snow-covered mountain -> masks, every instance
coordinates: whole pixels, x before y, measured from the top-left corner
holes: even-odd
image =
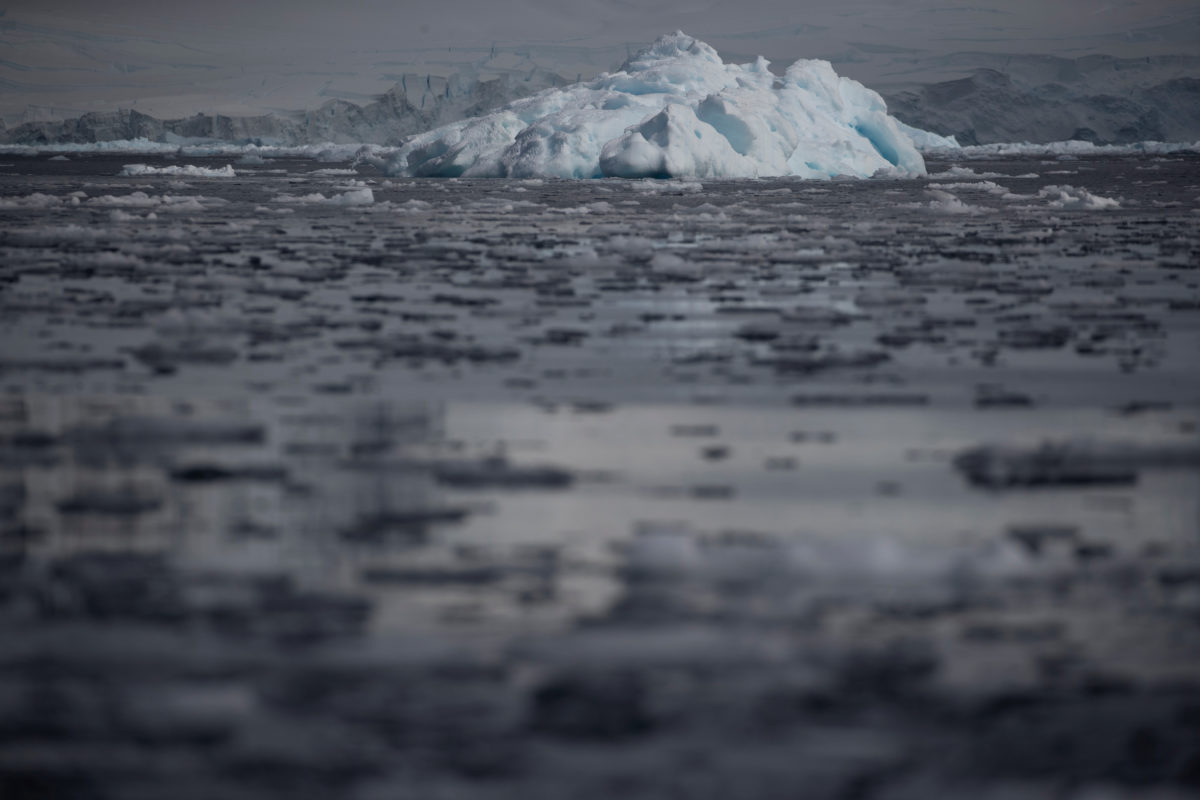
[[[914,62],[913,71],[935,71],[962,76],[934,82],[891,81],[880,86],[892,114],[913,126],[956,137],[961,144],[1025,141],[1042,142],[1079,139],[1100,143],[1128,143],[1142,141],[1193,141],[1200,138],[1200,56],[1158,56],[1134,60],[1092,55],[1076,59],[1048,56],[963,53],[937,59],[937,63]]]
[[[547,70],[533,69],[520,76],[506,75],[484,79],[458,73],[447,78],[431,75],[405,74],[391,89],[372,102],[362,105],[343,100],[330,100],[314,111],[246,116],[199,114],[184,118],[163,120],[134,110],[89,113],[67,120],[26,122],[6,130],[0,125],[0,142],[12,144],[45,144],[84,143],[142,138],[158,142],[209,140],[293,145],[330,142],[353,143],[398,144],[410,136],[453,121],[475,116],[537,91],[567,84],[567,79]]]
[[[962,145],[1007,142],[1048,142],[1079,139],[1100,143],[1127,143],[1150,140],[1185,142],[1200,140],[1200,56],[1171,54],[1128,59],[1099,55],[1071,58],[1049,55],[966,52],[935,56],[901,48],[881,49],[859,44],[832,58],[838,73],[857,76],[882,95],[890,115],[917,128],[955,137]],[[570,82],[553,67],[571,60],[557,51],[541,67],[536,53],[513,54],[497,51],[473,63],[460,64],[446,77],[433,73],[392,74],[396,85],[368,103],[333,98],[314,110],[247,115],[203,113],[167,120],[131,109],[92,112],[67,119],[48,113],[6,128],[0,120],[0,143],[29,145],[91,142],[140,138],[163,142],[186,140],[253,141],[291,145],[358,142],[395,145],[433,128],[487,112],[547,88],[562,87]]]

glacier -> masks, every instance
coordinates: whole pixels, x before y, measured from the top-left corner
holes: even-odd
[[[871,176],[881,172],[908,177],[925,174],[925,164],[912,135],[937,136],[906,127],[888,115],[882,96],[853,80],[837,75],[828,61],[801,59],[777,77],[762,56],[751,64],[726,64],[710,45],[678,31],[663,36],[628,60],[620,70],[563,88],[550,89],[513,102],[485,115],[448,124],[411,138],[382,165],[390,175],[407,177],[716,178]]]

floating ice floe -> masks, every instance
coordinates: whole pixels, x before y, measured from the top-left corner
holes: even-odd
[[[0,154],[30,156],[42,153],[114,153],[132,155],[171,155],[188,158],[211,157],[239,157],[242,165],[258,165],[266,163],[266,158],[304,158],[326,163],[348,162],[362,153],[386,154],[396,149],[373,144],[329,142],[303,145],[265,145],[205,140],[182,142],[158,142],[143,138],[92,142],[33,145],[0,145]]]
[[[1120,208],[1121,204],[1119,200],[1096,195],[1085,189],[1068,185],[1054,185],[1043,187],[1038,193],[1038,197],[1048,200],[1048,205],[1053,208],[1072,210],[1104,210]]]
[[[35,192],[30,195],[0,198],[0,209],[36,209],[51,208],[61,206],[64,202],[71,203],[71,200],[64,200],[56,196]],[[78,199],[74,199],[73,205],[78,205]]]
[[[949,192],[931,188],[928,192],[933,198],[927,205],[932,210],[949,214],[972,214],[977,213],[982,209],[968,204]]]
[[[947,148],[938,146],[921,148],[924,152],[967,159],[987,159],[1017,156],[1057,157],[1139,155],[1166,155],[1180,153],[1200,153],[1200,141],[1190,142],[1169,142],[1147,141],[1125,144],[1098,145],[1087,141],[1072,140],[1065,141],[1038,143],[1023,142],[1019,143],[997,143]]]
[[[374,203],[374,193],[369,187],[361,187],[328,197],[318,192],[304,195],[294,195],[282,194],[275,197],[275,201],[283,203],[303,204],[316,203],[338,205],[369,205]]]
[[[208,177],[236,177],[236,173],[230,164],[220,168],[210,168],[192,165],[174,165],[162,167],[157,167],[138,163],[125,165],[119,174],[123,176],[161,176]]]
[[[1008,175],[992,172],[978,173],[968,167],[954,165],[942,172],[928,175],[930,180],[981,180],[996,178],[1029,179],[1035,179],[1039,177],[1036,173],[1026,173],[1018,175]]]
[[[452,123],[412,138],[385,163],[388,173],[402,176],[587,178],[609,176],[630,178],[799,176],[807,178],[868,177],[882,171],[902,175],[924,175],[925,166],[908,129],[889,116],[881,96],[855,81],[836,75],[828,61],[797,60],[781,77],[772,73],[765,58],[745,65],[724,64],[713,47],[680,32],[663,36],[628,61],[621,70],[564,88],[547,90],[483,116]],[[953,140],[937,137],[947,147]]]
[[[136,191],[127,195],[106,195],[94,197],[87,200],[87,205],[123,208],[144,208],[175,211],[192,212],[202,211],[211,206],[225,205],[227,201],[219,198],[202,196],[150,195],[141,191]]]

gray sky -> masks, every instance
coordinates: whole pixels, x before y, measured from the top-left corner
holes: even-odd
[[[0,111],[11,124],[23,114],[42,116],[130,106],[161,115],[182,115],[200,110],[239,113],[268,109],[315,107],[332,95],[359,101],[385,90],[404,72],[445,74],[474,64],[486,71],[525,70],[534,64],[584,78],[617,65],[627,53],[663,32],[681,29],[714,45],[727,60],[743,60],[761,53],[781,67],[800,57],[830,58],[841,72],[873,85],[909,78],[942,77],[962,67],[939,63],[938,58],[957,52],[1038,53],[1075,57],[1095,52],[1130,57],[1171,53],[1200,55],[1200,3],[1195,0],[871,0],[658,0],[442,0],[417,3],[380,0],[209,0],[184,4],[161,0],[42,0],[10,4],[0,17]]]

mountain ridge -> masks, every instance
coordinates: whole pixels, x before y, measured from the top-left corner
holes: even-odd
[[[404,75],[392,88],[365,105],[333,98],[314,110],[243,116],[205,113],[174,119],[162,119],[131,109],[88,113],[64,120],[31,121],[7,128],[0,121],[0,143],[25,145],[78,144],[142,138],[156,142],[216,141],[284,145],[297,145],[326,142],[395,145],[410,136],[452,121],[476,115],[544,89],[566,85],[567,79],[551,71],[535,68],[521,78],[505,75],[483,80],[459,73],[446,78],[430,75]],[[407,87],[412,77],[413,92]]]
[[[961,144],[1084,140],[1099,144],[1124,144],[1140,141],[1192,141],[1200,138],[1200,56],[1159,55],[1133,59],[1093,54],[1072,58],[1053,55],[1003,54],[965,51],[932,58],[919,56],[893,64],[889,77],[874,83],[893,115],[910,126],[957,138]],[[448,76],[403,74],[393,87],[366,105],[334,98],[314,110],[243,116],[205,113],[164,120],[132,109],[88,113],[66,120],[34,121],[0,129],[1,143],[28,145],[85,143],[140,138],[158,142],[213,141],[291,145],[331,142],[399,145],[410,137],[450,122],[485,113],[515,99],[574,82],[549,69],[533,66],[526,74],[481,79],[466,71]],[[940,80],[906,79],[907,75],[946,76]]]

